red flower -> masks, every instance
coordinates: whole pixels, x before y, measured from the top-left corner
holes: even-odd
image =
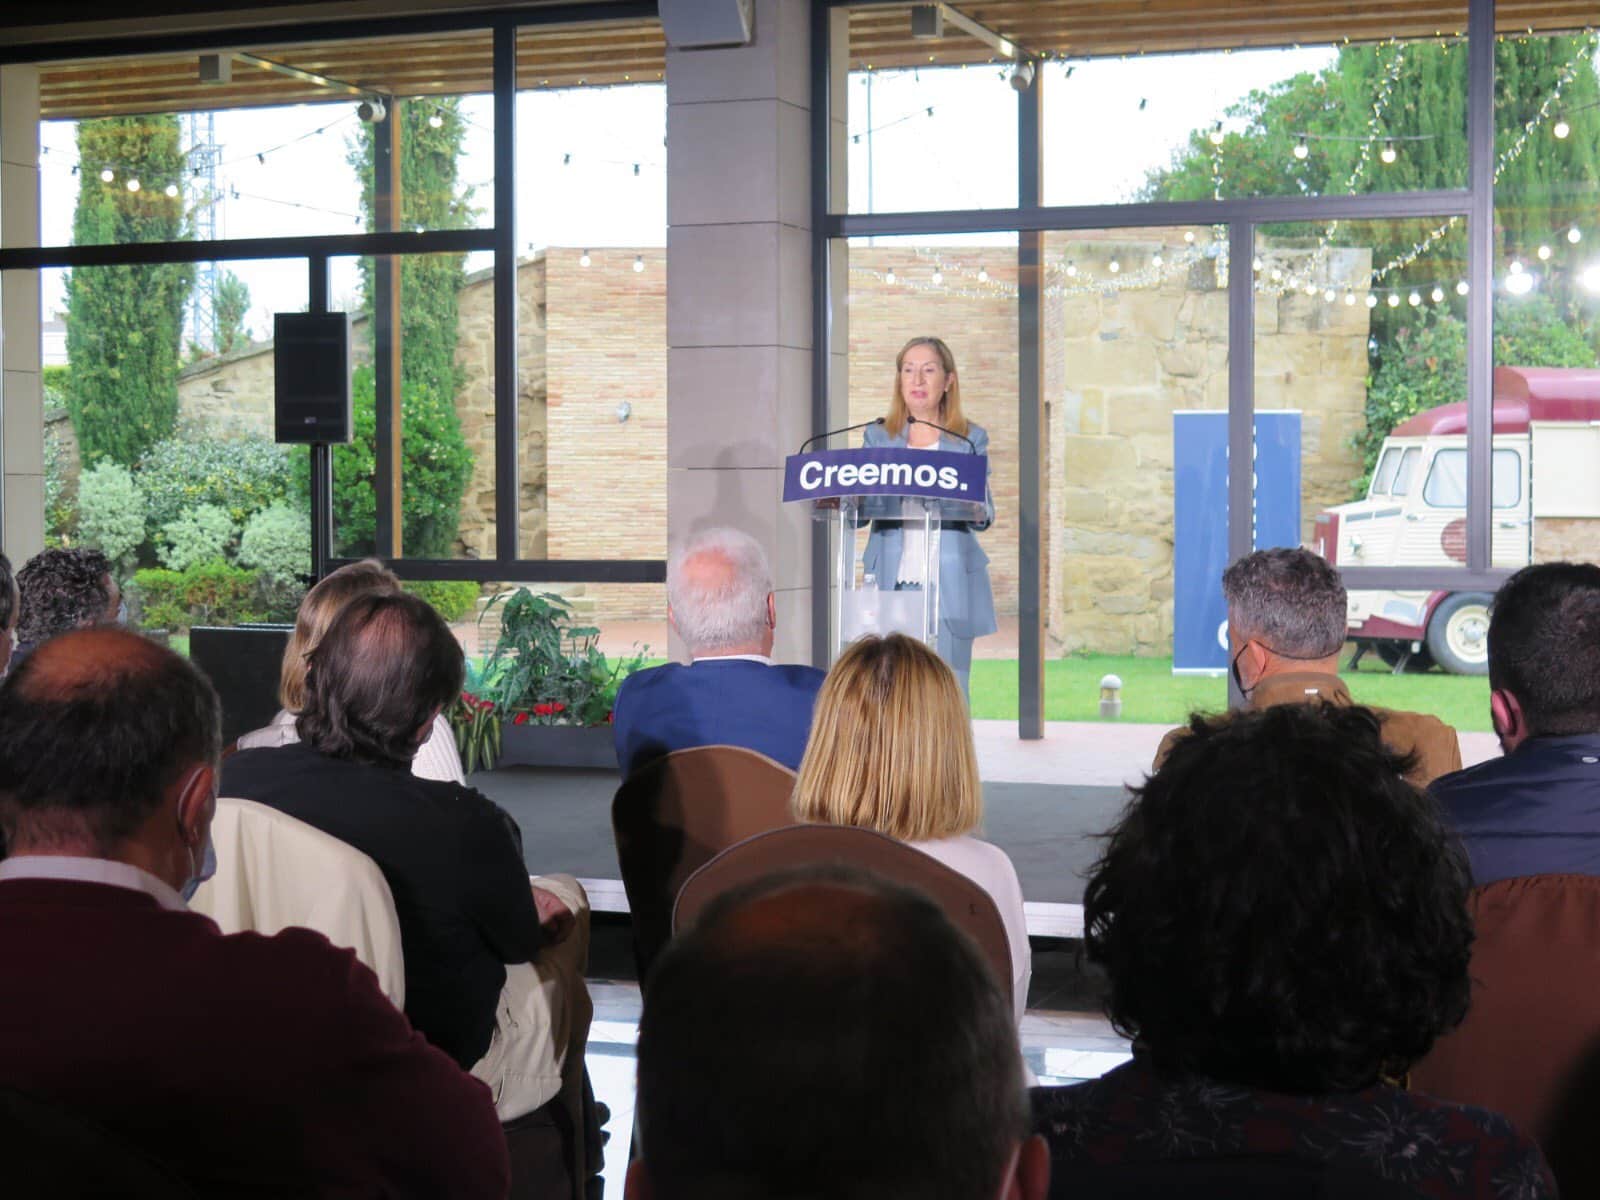
[[[529,719],[529,714],[524,711],[518,711],[513,718],[513,725],[524,725]]]
[[[614,724],[614,710],[608,710],[605,720],[606,724],[610,725]]]

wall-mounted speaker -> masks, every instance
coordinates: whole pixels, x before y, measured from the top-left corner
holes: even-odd
[[[751,41],[753,30],[753,0],[659,0],[658,9],[664,35],[669,47],[678,50],[691,50],[746,45]]]
[[[352,435],[351,365],[350,361],[351,319],[348,313],[277,313],[274,320],[275,438],[278,443],[349,443]]]

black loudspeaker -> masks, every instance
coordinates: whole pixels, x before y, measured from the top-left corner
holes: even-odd
[[[658,10],[665,38],[669,46],[677,50],[687,50],[746,45],[751,41],[753,29],[753,0],[660,0]]]
[[[348,313],[277,313],[274,320],[275,438],[278,443],[347,443],[352,437],[351,364],[350,356],[351,320]]]

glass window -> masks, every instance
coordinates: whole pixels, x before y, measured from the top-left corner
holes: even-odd
[[[1429,470],[1422,496],[1425,503],[1437,507],[1466,507],[1467,454],[1465,449],[1447,449],[1437,451]],[[1521,458],[1517,451],[1496,449],[1493,453],[1493,508],[1514,508],[1521,501]]]
[[[1400,463],[1392,490],[1392,496],[1403,497],[1409,495],[1413,476],[1421,453],[1420,448],[1413,447],[1405,450]]]
[[[1393,481],[1397,471],[1401,455],[1399,449],[1391,448],[1384,452],[1374,476],[1370,494],[1374,496],[1390,494]]]
[[[444,230],[488,227],[493,219],[491,35],[470,31],[421,37],[253,47],[228,51],[51,63],[40,68],[42,245],[121,244],[150,241],[339,234],[376,229]],[[397,155],[398,193],[374,194],[379,148]]]

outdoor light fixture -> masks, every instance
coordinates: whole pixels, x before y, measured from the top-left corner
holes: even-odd
[[[989,276],[986,268],[980,268],[977,274],[977,279],[979,283],[987,283],[989,280]]]
[[[1397,308],[1401,301],[1398,293],[1390,293],[1387,299],[1388,306],[1392,308]]]
[[[1108,265],[1108,270],[1113,274],[1119,273],[1121,268],[1119,260],[1111,259]]]
[[[1456,293],[1460,296],[1465,296],[1470,292],[1469,284],[1464,280],[1457,282],[1456,289]]]
[[[1016,65],[1009,77],[1009,82],[1013,89],[1020,93],[1028,90],[1035,78],[1035,66],[1032,60],[1023,60]]]
[[[1162,267],[1164,262],[1163,256],[1159,252],[1152,255],[1152,266],[1156,268]]]
[[[935,286],[940,286],[943,282],[943,277],[942,272],[936,267],[931,276],[931,283]]]
[[[1069,260],[1065,269],[1065,273],[1070,277],[1076,277],[1078,273],[1078,269],[1074,261]]]
[[[141,189],[141,182],[136,178],[130,178],[126,184],[127,190],[131,193],[138,193]]]
[[[1578,244],[1582,239],[1582,231],[1575,225],[1570,227],[1567,233],[1567,240],[1572,244]]]
[[[100,173],[100,178],[102,182],[109,183],[113,182],[115,178],[114,170],[105,167]]]
[[[1365,303],[1368,308],[1372,309],[1376,307],[1378,303],[1378,300],[1375,294],[1369,293],[1366,297]]]
[[[580,267],[587,268],[591,265],[592,260],[589,252],[586,248],[580,256],[579,261]]]
[[[1353,292],[1347,291],[1344,296],[1344,302],[1346,306],[1353,306],[1355,303],[1355,296]]]
[[[1408,303],[1413,307],[1419,307],[1422,302],[1422,297],[1418,292],[1414,291],[1408,296]]]
[[[1537,256],[1542,261],[1548,261],[1552,256],[1553,252],[1550,246],[1546,244],[1541,244],[1537,250]]]
[[[369,97],[364,99],[357,105],[356,114],[359,120],[364,123],[373,124],[382,122],[387,117],[387,110],[382,100],[376,97]]]
[[[1324,292],[1324,300],[1328,303],[1333,303],[1336,298],[1336,294],[1334,290],[1330,288]]]
[[[179,190],[176,184],[168,184],[164,190],[164,194],[169,198],[176,198],[179,194]]]
[[[893,286],[896,282],[897,278],[893,268],[891,267],[887,269],[884,278],[884,282],[888,285]]]
[[[634,272],[641,273],[645,270],[645,264],[642,255],[636,255],[633,265]]]
[[[1307,159],[1309,154],[1309,148],[1306,136],[1302,134],[1293,149],[1293,154],[1296,159],[1301,160]]]
[[[1436,285],[1432,290],[1430,295],[1432,300],[1436,304],[1442,302],[1445,298],[1445,294],[1442,287]]]
[[[1209,141],[1215,146],[1221,146],[1224,140],[1224,135],[1222,121],[1217,120],[1208,135]]]
[[[1552,131],[1553,135],[1558,139],[1564,140],[1570,135],[1571,127],[1564,115],[1557,119],[1553,126]]]
[[[1600,262],[1596,262],[1587,267],[1580,275],[1580,284],[1591,293],[1600,293]]]
[[[435,111],[428,118],[428,124],[431,128],[436,129],[442,128],[444,123],[443,118],[439,112]]]
[[[1380,154],[1381,161],[1386,164],[1392,164],[1396,162],[1397,158],[1397,151],[1393,139],[1386,139]]]
[[[1507,291],[1514,295],[1520,296],[1525,295],[1535,287],[1535,281],[1531,272],[1519,271],[1508,276],[1505,282],[1505,287]]]

